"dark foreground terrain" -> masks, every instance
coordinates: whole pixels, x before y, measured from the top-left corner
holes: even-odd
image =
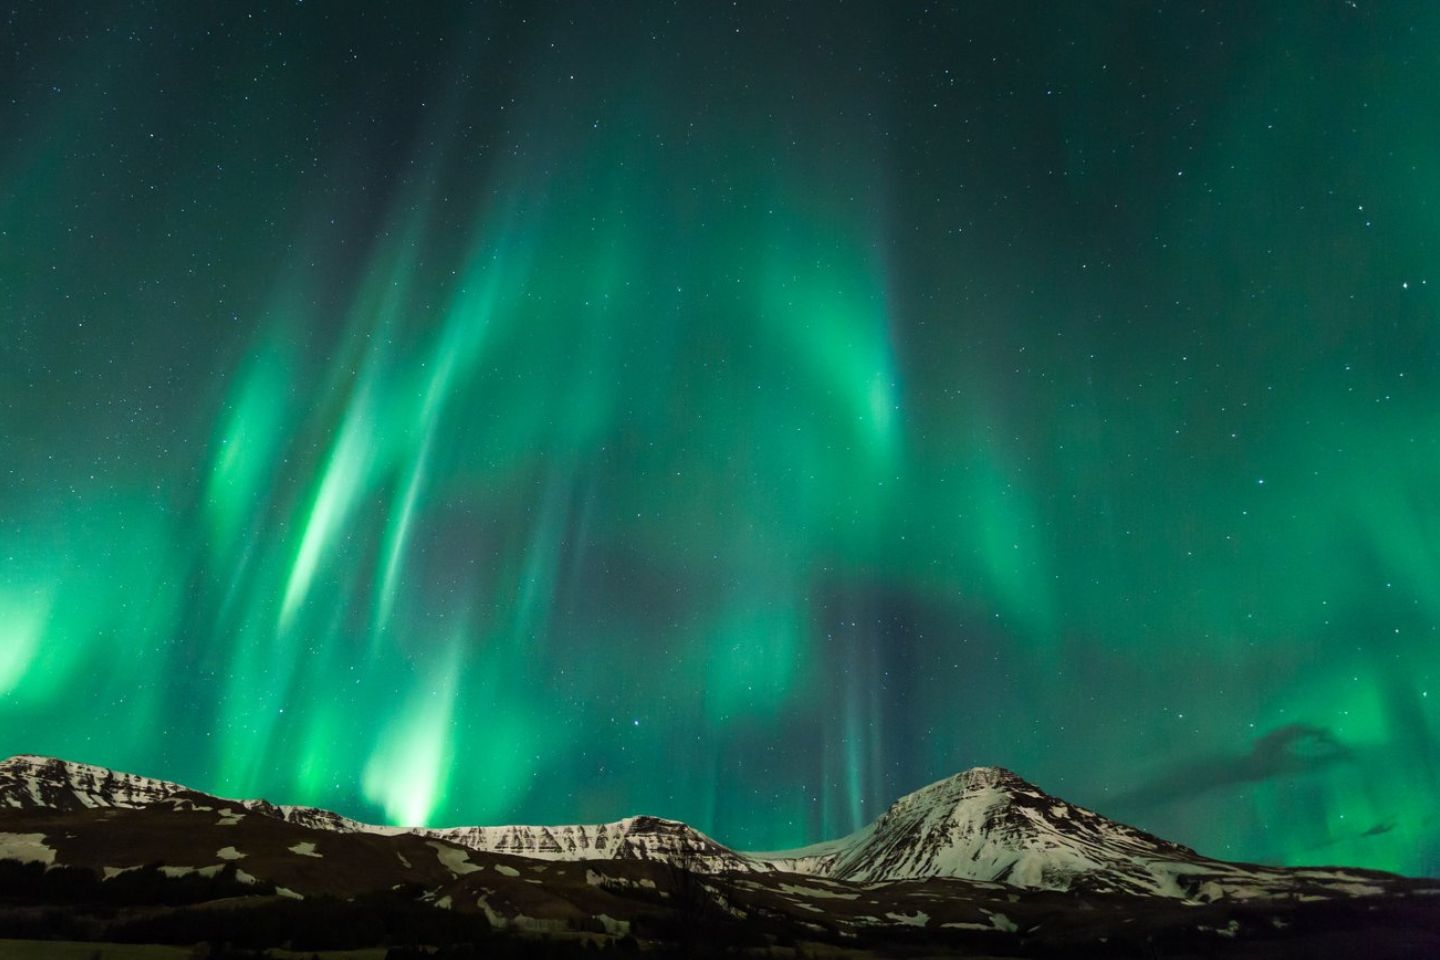
[[[16,940],[176,945],[188,951],[95,949],[104,957],[244,956],[278,947],[302,953],[377,947],[367,957],[561,957],[644,952],[647,956],[972,956],[1054,958],[1105,957],[1440,957],[1440,884],[1408,880],[1377,894],[1332,898],[1195,903],[1111,894],[1021,891],[998,884],[949,879],[856,884],[780,873],[700,875],[673,864],[641,861],[549,862],[473,851],[420,837],[327,833],[258,816],[226,824],[212,812],[145,809],[3,815],[0,824],[9,837],[39,837],[56,852],[55,863],[0,861],[0,937]],[[95,956],[46,945],[0,944],[0,956]]]

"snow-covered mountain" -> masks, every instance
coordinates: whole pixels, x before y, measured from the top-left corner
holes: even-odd
[[[187,792],[187,788],[170,782],[114,771],[101,767],[38,756],[19,755],[0,762],[0,806],[21,809],[41,808],[63,810],[103,807],[138,808],[154,805]]]
[[[21,754],[0,762],[0,808],[62,810],[105,808],[136,809],[159,806],[190,810],[200,805],[215,809],[257,814],[315,829],[338,833],[409,834],[447,840],[476,850],[551,860],[586,860],[595,859],[656,860],[674,863],[699,872],[746,871],[766,868],[681,822],[650,816],[635,816],[604,824],[552,826],[502,826],[409,829],[368,824],[320,808],[275,804],[263,799],[237,800],[212,797],[179,784],[54,758]]]
[[[962,772],[902,797],[872,824],[849,836],[799,850],[748,854],[730,849],[682,822],[643,816],[595,825],[466,827],[410,830],[369,825],[317,808],[275,805],[263,800],[221,800],[169,782],[51,758],[20,756],[0,762],[0,807],[64,810],[104,807],[139,808],[160,806],[250,813],[332,833],[409,834],[448,841],[478,851],[552,860],[657,860],[702,873],[777,872],[867,883],[945,878],[1002,883],[1023,889],[1110,892],[1191,900],[1244,899],[1295,896],[1300,889],[1329,897],[1378,892],[1381,875],[1359,870],[1266,868],[1221,862],[1051,796],[1007,770],[988,766]]]
[[[984,766],[959,773],[902,797],[874,822],[848,837],[796,851],[749,855],[773,868],[834,879],[871,882],[949,877],[998,882],[1025,889],[1111,892],[1185,899],[1242,899],[1292,895],[1298,885],[1342,895],[1375,892],[1375,874],[1359,870],[1270,868],[1221,862],[1047,794],[1006,769]]]
[[[465,827],[414,831],[454,842],[478,851],[501,853],[551,860],[626,859],[666,861],[699,872],[750,871],[767,869],[766,865],[728,848],[682,822],[649,816],[637,816],[598,825]]]
[[[799,851],[761,855],[779,868],[840,879],[875,881],[954,876],[1000,882],[1031,889],[1067,889],[1086,879],[1086,884],[1155,894],[1159,884],[1146,865],[1154,863],[1189,862],[1202,859],[1191,849],[1163,840],[1048,795],[1006,769],[983,766],[959,773],[902,797],[874,822],[851,836]]]

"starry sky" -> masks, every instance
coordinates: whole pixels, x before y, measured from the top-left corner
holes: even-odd
[[[0,753],[46,753],[396,824],[575,822],[643,812],[683,819],[737,848],[772,849],[849,833],[902,793],[974,764],[1005,765],[1052,792],[1224,858],[1440,873],[1440,100],[1440,6],[1395,2],[969,4],[936,2],[11,3],[0,22]]]

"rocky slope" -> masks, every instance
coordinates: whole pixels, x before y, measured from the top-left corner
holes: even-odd
[[[102,807],[139,808],[163,802],[188,792],[185,787],[165,781],[114,771],[101,767],[38,756],[19,755],[0,762],[0,806],[15,809],[34,809],[69,810]]]
[[[701,872],[750,871],[766,869],[767,865],[728,848],[682,822],[649,816],[637,816],[598,825],[466,827],[419,831],[426,835],[451,841],[477,851],[501,853],[542,859],[571,861],[600,859],[653,860],[682,865]]]

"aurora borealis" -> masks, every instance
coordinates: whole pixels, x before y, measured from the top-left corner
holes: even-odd
[[[1440,168],[1440,8],[1425,4],[479,3],[306,3],[9,4],[0,32],[0,754],[44,753],[392,823],[576,822],[643,812],[682,819],[738,848],[777,849],[851,832],[904,792],[973,764],[1003,764],[1052,792],[1223,858],[1440,873]]]

